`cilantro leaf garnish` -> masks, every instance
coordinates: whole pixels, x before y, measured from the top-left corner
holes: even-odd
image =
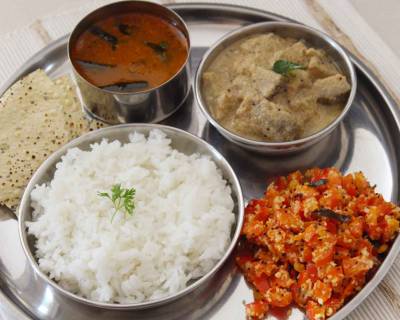
[[[136,191],[134,188],[128,189],[122,188],[120,184],[114,184],[111,189],[111,193],[105,192],[98,192],[98,196],[107,198],[113,203],[114,207],[114,212],[111,218],[111,224],[115,216],[119,211],[123,212],[125,216],[127,215],[132,215],[135,208],[134,198]]]
[[[286,76],[290,74],[293,71],[297,69],[301,69],[303,70],[307,68],[303,65],[292,62],[285,60],[277,60],[274,64],[272,70],[277,73],[279,74],[286,75]]]

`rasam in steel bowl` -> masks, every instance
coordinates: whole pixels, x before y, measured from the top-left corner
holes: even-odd
[[[239,237],[244,215],[244,206],[241,188],[237,177],[230,165],[216,149],[203,140],[185,131],[172,127],[154,124],[126,124],[100,129],[82,136],[70,142],[54,153],[42,164],[32,177],[25,190],[18,210],[19,224],[19,234],[23,249],[29,263],[28,268],[33,268],[34,279],[36,288],[50,286],[54,293],[55,299],[60,301],[64,298],[71,299],[75,302],[103,309],[134,310],[156,307],[176,300],[205,285],[222,266],[231,254]],[[27,234],[26,221],[32,221],[31,193],[35,186],[47,183],[52,180],[57,164],[69,149],[77,147],[84,150],[90,150],[90,145],[106,138],[109,142],[116,140],[125,143],[129,141],[129,135],[135,131],[147,136],[152,129],[159,129],[164,132],[171,141],[171,146],[182,153],[189,154],[197,153],[208,156],[214,161],[232,190],[231,194],[234,204],[235,221],[231,230],[231,241],[224,255],[213,267],[209,272],[202,277],[191,281],[186,288],[173,295],[140,303],[129,304],[103,303],[87,299],[67,291],[41,271],[35,257],[35,237]]]
[[[153,123],[158,122],[166,118],[178,109],[183,103],[190,91],[190,72],[189,68],[190,46],[189,32],[184,22],[174,11],[156,3],[144,1],[123,1],[110,4],[97,9],[86,16],[80,21],[71,33],[68,44],[68,53],[72,68],[74,77],[78,86],[82,103],[87,112],[93,117],[99,120],[110,124],[129,123],[135,122],[139,123]],[[135,36],[135,21],[131,21],[132,25],[123,25],[124,29],[111,33],[102,29],[96,24],[105,19],[128,14],[142,14],[158,18],[167,23],[183,37],[187,46],[187,55],[182,65],[174,70],[174,74],[161,84],[154,86],[146,86],[130,90],[117,90],[106,87],[95,85],[84,76],[77,66],[78,62],[73,55],[76,46],[82,46],[84,42],[79,42],[80,37],[88,30],[95,35],[96,40],[112,43],[118,41],[108,52],[108,59],[122,45],[126,44],[129,38]],[[108,67],[116,67],[110,61],[78,61],[85,64],[89,68],[97,68],[97,72]],[[142,71],[137,70],[137,64],[125,69],[124,78],[127,72],[135,73],[143,76]],[[164,49],[157,43],[142,41],[148,44],[150,54],[152,47],[155,51]],[[169,58],[165,58],[164,63],[169,63]],[[151,29],[148,33],[156,37]],[[166,53],[174,49],[165,48]],[[149,68],[150,64],[145,64],[145,68]],[[129,52],[136,48],[129,48]],[[122,87],[120,82],[117,87]],[[117,55],[121,57],[121,52]]]
[[[343,48],[335,41],[325,34],[312,28],[300,24],[285,22],[263,22],[250,25],[233,31],[222,38],[207,51],[196,73],[194,87],[196,99],[199,105],[201,110],[211,124],[227,139],[243,148],[260,153],[269,154],[289,154],[303,150],[320,141],[334,130],[343,119],[349,110],[353,102],[356,93],[357,81],[355,72],[351,61]],[[336,119],[323,129],[311,135],[301,139],[284,142],[268,142],[252,140],[241,136],[223,127],[213,116],[205,100],[202,82],[203,75],[217,56],[226,48],[237,41],[256,34],[271,33],[271,32],[283,37],[288,37],[298,39],[303,39],[311,46],[320,49],[324,49],[334,62],[341,72],[345,75],[351,86],[351,89],[344,107],[341,113]]]

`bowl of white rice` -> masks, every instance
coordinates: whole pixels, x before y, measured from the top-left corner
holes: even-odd
[[[97,130],[72,141],[50,156],[35,173],[24,192],[18,211],[20,236],[24,251],[36,276],[34,281],[43,281],[51,286],[56,293],[84,304],[107,309],[143,309],[161,305],[182,297],[207,282],[225,262],[234,248],[242,226],[244,206],[240,184],[234,172],[226,160],[208,143],[193,135],[176,128],[152,124],[127,124]],[[127,189],[131,191],[129,199],[124,196]]]

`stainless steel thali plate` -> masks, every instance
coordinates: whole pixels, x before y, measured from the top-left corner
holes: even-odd
[[[343,172],[362,170],[373,185],[377,184],[377,190],[388,200],[399,202],[399,178],[400,152],[396,145],[400,139],[400,112],[398,107],[380,82],[357,58],[353,57],[359,83],[355,102],[346,118],[332,134],[311,149],[299,154],[285,157],[268,157],[247,152],[234,145],[221,136],[205,119],[197,108],[192,95],[178,112],[163,122],[194,133],[215,146],[228,160],[237,174],[242,185],[245,200],[255,197],[261,196],[270,178],[280,174],[285,174],[293,170],[314,167],[336,166]],[[243,301],[250,301],[253,297],[251,291],[237,271],[232,259],[205,285],[187,296],[168,305],[154,309],[135,312],[113,311],[100,311],[92,307],[79,305],[55,294],[51,287],[38,287],[35,281],[35,275],[30,273],[18,239],[17,222],[0,213],[0,306],[0,318],[11,319],[72,319],[76,320],[93,319],[201,319],[224,320],[245,319]],[[193,47],[191,62],[192,71],[195,70],[203,54],[210,45],[227,32],[244,25],[262,21],[286,21],[290,19],[262,11],[235,6],[203,4],[180,4],[170,6],[181,15],[188,25]],[[67,35],[54,42],[31,58],[1,89],[0,94],[22,76],[38,68],[43,68],[52,78],[71,72],[67,57]],[[330,319],[334,320],[341,319],[354,309],[377,285],[389,269],[400,249],[400,237],[397,237],[388,255],[376,274],[368,283],[363,290]],[[289,319],[303,319],[304,315],[298,310],[294,310]]]

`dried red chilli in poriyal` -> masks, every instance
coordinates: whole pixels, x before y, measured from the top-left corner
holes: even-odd
[[[361,172],[342,176],[336,168],[316,169],[307,170],[304,175],[298,171],[286,177],[278,177],[267,188],[264,198],[250,201],[246,208],[242,235],[241,246],[248,249],[239,250],[236,261],[246,279],[254,289],[255,301],[246,305],[246,314],[249,319],[263,319],[272,308],[284,308],[294,304],[305,310],[309,319],[325,319],[335,313],[343,304],[363,287],[370,275],[379,266],[379,255],[386,252],[399,230],[400,209],[393,204],[384,200],[382,196],[374,191]]]

